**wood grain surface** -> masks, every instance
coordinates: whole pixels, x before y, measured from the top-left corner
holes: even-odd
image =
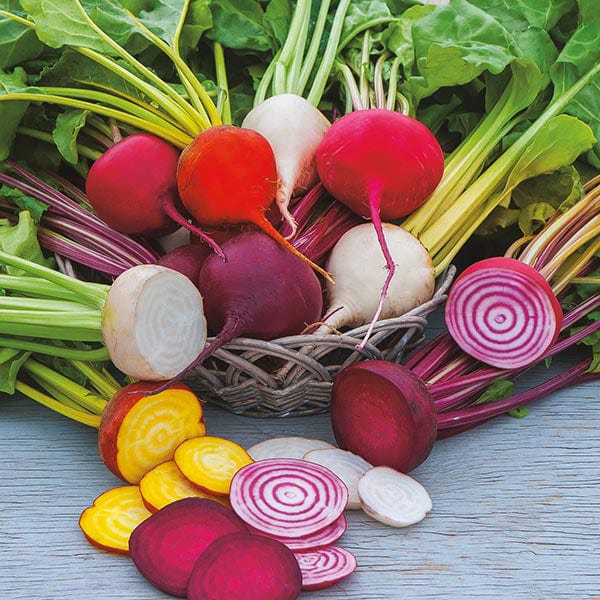
[[[356,554],[360,567],[354,575],[327,591],[301,594],[307,600],[461,599],[600,600],[600,384],[589,384],[558,393],[534,405],[526,418],[516,419],[504,416],[472,432],[438,442],[429,460],[412,474],[427,488],[433,500],[433,510],[423,522],[405,529],[393,529],[372,520],[357,510],[349,513],[349,529],[339,543]],[[164,600],[170,597],[154,589],[138,573],[129,558],[98,550],[86,541],[78,526],[78,516],[100,493],[121,483],[103,467],[97,451],[95,431],[54,414],[27,399],[0,397],[0,600]],[[206,416],[210,434],[225,436],[247,446],[272,436],[302,435],[334,441],[327,416],[261,420],[239,417],[208,406]],[[548,376],[544,368],[526,376],[525,385]],[[561,367],[555,362],[550,373]]]

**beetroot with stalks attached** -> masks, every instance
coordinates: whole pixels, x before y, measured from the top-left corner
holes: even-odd
[[[385,258],[388,271],[381,293],[379,304],[372,323],[379,318],[387,292],[395,271],[395,263],[383,233],[382,221],[391,221],[407,215],[421,205],[436,188],[443,174],[444,166],[444,157],[440,146],[432,132],[424,125],[416,120],[397,112],[384,109],[370,109],[349,113],[334,123],[325,134],[317,150],[317,168],[320,179],[327,191],[337,200],[361,216],[370,218],[375,228],[379,245]],[[365,344],[370,334],[370,328],[361,345]],[[403,268],[410,269],[411,265],[402,265]]]
[[[375,466],[388,466],[404,473],[411,471],[425,461],[431,451],[436,437],[437,419],[433,401],[425,385],[421,379],[405,367],[391,362],[372,360],[355,364],[342,370],[337,376],[332,389],[331,408],[331,419],[334,435],[339,446],[356,454]]]
[[[159,259],[158,264],[174,270],[184,275],[198,287],[199,275],[201,268],[205,261],[213,252],[211,248],[205,244],[194,244],[190,243],[176,248],[172,250]]]
[[[283,544],[275,540],[263,536],[245,533],[234,533],[222,537],[212,543],[197,560],[189,581],[188,600],[295,600],[301,592],[302,577],[299,565],[293,553]]]
[[[318,278],[307,264],[292,254],[263,232],[247,232],[234,237],[223,245],[226,261],[213,254],[205,262],[200,272],[199,287],[204,303],[204,310],[209,329],[216,337],[189,366],[163,387],[180,380],[194,368],[222,346],[237,337],[244,336],[264,340],[299,334],[308,326],[319,319],[322,311],[322,291]]]
[[[181,205],[177,191],[177,167],[180,155],[177,149],[158,137],[148,134],[134,134],[123,139],[109,149],[92,165],[86,180],[86,191],[89,201],[97,215],[116,231],[132,235],[159,237],[176,231],[181,225],[203,239],[219,254],[221,249],[204,232],[189,223],[180,212]]]
[[[130,554],[137,568],[144,577],[160,590],[172,595],[185,598],[187,594],[189,580],[198,557],[217,539],[228,534],[246,532],[248,527],[231,511],[213,500],[194,498],[186,498],[171,503],[150,516],[135,529],[130,537],[129,548]]]

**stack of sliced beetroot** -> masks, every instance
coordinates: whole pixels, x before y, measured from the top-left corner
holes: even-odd
[[[196,600],[204,599],[219,600],[295,600],[301,592],[302,576],[298,562],[290,549],[280,542],[249,532],[246,524],[230,510],[219,503],[207,499],[187,498],[172,503],[153,514],[136,527],[130,537],[129,550],[132,560],[142,575],[159,589],[174,596]]]
[[[346,521],[343,513],[347,505],[348,491],[344,483],[330,470],[320,465],[293,458],[272,458],[255,462],[240,469],[232,480],[229,500],[234,511],[255,534],[275,540],[289,548],[294,552],[302,574],[302,589],[307,590],[323,589],[331,586],[353,573],[357,566],[356,558],[348,551],[332,545],[342,536],[346,529]]]

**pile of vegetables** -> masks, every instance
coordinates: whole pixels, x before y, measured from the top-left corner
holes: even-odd
[[[130,554],[141,575],[168,594],[191,598],[290,598],[337,583],[356,569],[356,558],[335,544],[347,528],[344,510],[360,508],[381,522],[400,528],[420,521],[433,507],[426,490],[406,474],[426,460],[437,438],[457,434],[507,412],[522,417],[524,405],[563,387],[598,378],[600,170],[600,40],[595,0],[541,0],[535,7],[482,0],[355,0],[127,2],[0,0],[0,207],[0,366],[5,394],[19,392],[65,416],[98,429],[99,452],[109,471],[129,484],[104,493],[81,515],[80,526],[89,540],[102,548]],[[412,355],[405,364],[366,360],[338,372],[331,397],[332,428],[339,448],[318,440],[268,440],[246,450],[232,441],[207,434],[201,400],[181,381],[222,347],[240,336],[263,340],[365,327],[357,350],[366,354],[377,321],[401,316],[432,299],[437,278],[455,262],[468,262],[452,288],[445,313],[448,330]],[[592,354],[536,388],[515,393],[511,383],[528,369],[579,343]],[[493,251],[479,262],[462,250],[474,240],[491,243]]]

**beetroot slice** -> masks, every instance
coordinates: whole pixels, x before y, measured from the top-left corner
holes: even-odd
[[[185,498],[168,505],[156,512],[138,526],[132,533],[129,544],[130,555],[141,574],[157,588],[169,594],[185,598],[187,594],[188,582],[197,559],[214,540],[226,534],[248,531],[246,526],[234,513],[220,504],[211,500],[196,498]]]
[[[302,589],[306,591],[325,589],[332,586],[348,576],[357,569],[357,561],[353,554],[342,548],[334,546],[329,546],[312,551],[302,552],[294,552],[302,573]]]
[[[419,466],[430,453],[436,438],[437,419],[433,401],[423,382],[407,368],[391,362],[372,360],[355,364],[342,370],[337,376],[332,389],[331,418],[334,435],[339,446],[356,454],[375,466],[386,465],[405,473]]]
[[[323,529],[315,533],[306,536],[293,538],[269,535],[250,527],[251,532],[261,535],[265,535],[282,543],[292,550],[297,551],[313,550],[330,545],[339,540],[345,532],[347,528],[347,521],[343,513],[338,519]]]
[[[448,331],[460,348],[478,360],[499,368],[510,369],[525,367],[538,361],[555,342],[561,330],[563,316],[560,304],[550,285],[537,270],[518,260],[505,257],[495,257],[480,261],[468,267],[457,279],[452,287],[446,304],[445,315]]]
[[[245,466],[236,473],[230,486],[230,502],[234,511],[246,524],[264,533],[284,537],[300,537],[316,533],[335,521],[344,511],[348,497],[348,490],[341,480],[330,470],[314,463],[296,459],[266,459]]]
[[[292,551],[278,541],[262,536],[245,533],[233,533],[219,538],[211,544],[196,562],[189,581],[188,600],[295,600],[301,592],[302,577],[298,563]]]

